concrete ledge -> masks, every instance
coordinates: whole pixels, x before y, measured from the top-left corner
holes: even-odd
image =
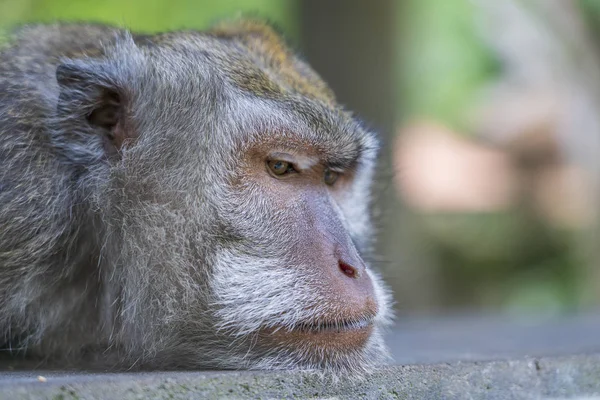
[[[316,398],[387,399],[552,399],[580,397],[600,399],[600,353],[595,354],[480,362],[467,362],[387,367],[374,373],[362,381],[348,376],[336,384],[327,383],[321,378],[307,373],[291,372],[171,372],[100,374],[30,371],[2,373],[0,380],[0,399],[111,399],[219,399],[224,398],[247,399]]]
[[[600,400],[600,313],[593,312],[585,314],[548,318],[531,316],[527,317],[457,315],[438,318],[399,318],[396,327],[389,332],[386,339],[397,365],[381,369],[362,380],[346,376],[335,385],[314,375],[297,372],[175,372],[108,373],[36,370],[35,366],[0,359],[0,400],[37,399],[69,400],[80,399],[264,399],[310,398],[343,399],[575,399]]]

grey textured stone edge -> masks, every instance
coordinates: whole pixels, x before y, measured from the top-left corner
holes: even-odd
[[[592,354],[482,362],[463,362],[428,365],[393,366],[383,368],[363,379],[345,377],[335,384],[326,378],[303,372],[188,372],[107,373],[31,372],[9,372],[0,374],[0,399],[61,399],[219,399],[223,398],[244,399],[318,398],[387,399],[560,399],[578,396],[600,396],[600,354]]]

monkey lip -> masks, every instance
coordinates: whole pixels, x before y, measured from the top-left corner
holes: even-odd
[[[294,329],[294,331],[317,334],[320,333],[339,333],[356,331],[371,330],[374,321],[367,319],[357,321],[340,321],[320,323],[313,323],[301,324]]]

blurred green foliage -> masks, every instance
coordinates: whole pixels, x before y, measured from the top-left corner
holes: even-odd
[[[473,303],[475,298],[480,305],[500,305],[507,309],[553,312],[570,311],[578,306],[578,268],[582,261],[573,250],[573,238],[571,233],[553,229],[526,209],[513,209],[504,212],[490,213],[423,215],[422,221],[429,237],[430,247],[444,263],[441,272],[442,287],[448,294],[449,306],[462,306]]]
[[[430,118],[443,122],[458,130],[464,126],[466,116],[462,113],[477,99],[478,92],[481,86],[497,74],[498,65],[492,54],[480,40],[476,31],[474,13],[475,3],[469,0],[405,0],[400,10],[402,23],[400,39],[402,44],[399,56],[400,74],[400,95],[403,115]]]
[[[294,17],[297,3],[293,0],[159,0],[0,0],[0,26],[5,28],[24,23],[63,20],[83,20],[110,23],[141,31],[159,31],[189,28],[201,29],[220,19],[238,16],[243,13],[253,15],[259,15],[270,20],[285,29],[286,33],[293,38],[298,35],[298,26]]]

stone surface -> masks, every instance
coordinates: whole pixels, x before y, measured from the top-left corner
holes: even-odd
[[[297,372],[177,372],[97,373],[34,370],[10,371],[6,365],[0,376],[0,399],[204,399],[235,398],[278,399],[282,398],[415,399],[559,399],[573,398],[600,400],[600,315],[589,314],[569,318],[553,319],[529,318],[525,319],[472,317],[457,317],[437,319],[402,319],[387,338],[398,365],[383,368],[363,379],[347,375],[336,382],[314,374]]]
[[[600,312],[589,312],[576,315],[557,317],[526,315],[514,316],[456,315],[433,318],[397,318],[396,326],[388,335],[386,340],[397,364],[411,364],[465,361],[508,360],[525,356],[536,357],[600,352]]]

